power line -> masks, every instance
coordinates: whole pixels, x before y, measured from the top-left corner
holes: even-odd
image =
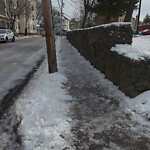
[[[70,18],[73,18],[68,15],[64,13],[63,12],[63,17],[65,15]]]
[[[67,0],[65,0],[65,2],[64,2],[64,0],[63,0],[63,4],[62,4],[62,0],[52,0],[52,1],[54,4],[58,6],[57,8],[59,8],[61,12],[61,7],[63,7],[62,9],[63,9],[63,11],[70,15],[70,16],[72,16],[73,9],[69,9],[74,7],[75,8],[75,5],[74,6],[73,3]],[[64,7],[64,3],[65,3],[65,4],[67,7]],[[58,3],[56,4],[56,3]],[[63,5],[61,6],[61,5]],[[56,7],[56,6],[55,7]],[[64,9],[63,8],[64,8]]]
[[[61,8],[61,6],[59,0],[57,0],[60,10]]]

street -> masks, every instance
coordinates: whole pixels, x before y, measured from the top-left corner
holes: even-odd
[[[25,75],[26,77],[31,70],[32,72],[33,67],[35,67],[37,62],[39,61],[44,54],[45,52],[45,38],[39,37],[30,38],[18,39],[14,42],[4,43],[0,43],[0,103],[5,95],[8,94],[9,90],[14,88],[16,85],[20,84],[23,79],[25,79]]]

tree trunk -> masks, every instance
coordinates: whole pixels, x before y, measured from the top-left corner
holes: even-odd
[[[109,23],[111,18],[111,15],[109,13],[106,17],[106,19],[105,23]]]
[[[88,14],[88,11],[85,11],[85,12],[82,24],[82,28],[85,28],[85,26]]]
[[[12,31],[15,32],[15,23],[16,17],[14,15],[14,18],[10,19],[10,26],[9,26]]]
[[[134,0],[130,0],[128,5],[125,17],[124,22],[131,22],[133,12],[135,8],[135,1]]]
[[[26,26],[24,35],[27,36],[27,28]]]
[[[28,31],[27,28],[27,24],[28,20],[26,18],[26,24],[25,31],[24,35],[27,36]]]

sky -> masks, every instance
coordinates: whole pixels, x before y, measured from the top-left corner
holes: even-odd
[[[63,11],[66,17],[70,18],[69,19],[73,18],[74,11],[75,9],[75,4],[71,1],[73,0],[63,0],[64,2],[64,7]],[[57,8],[58,8],[59,11],[59,8],[58,1],[60,2],[62,0],[51,0],[52,1],[52,5]]]
[[[64,0],[64,5],[65,3],[64,8],[64,10],[63,10],[66,15],[68,15],[69,18],[73,17],[73,16],[75,9],[75,4],[71,1],[73,0]],[[142,0],[141,11],[141,13],[140,20],[144,20],[142,19],[147,15],[145,14],[150,14],[150,0]],[[52,0],[52,5],[58,8],[59,10],[58,1],[62,1],[60,0],[56,1],[58,0]],[[138,11],[134,11],[133,16],[134,17],[137,15]]]
[[[146,15],[147,14],[149,14],[150,16],[150,0],[142,0],[141,7],[141,13],[140,18],[141,22]],[[137,15],[138,11],[134,11],[133,16],[135,17]]]

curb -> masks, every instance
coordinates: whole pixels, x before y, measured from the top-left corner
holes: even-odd
[[[9,91],[4,97],[2,100],[1,104],[0,105],[0,120],[3,115],[9,108],[11,106],[15,103],[16,99],[21,93],[25,86],[29,83],[30,79],[34,76],[34,74],[38,69],[45,59],[45,55],[43,55],[41,59],[39,61],[38,60],[36,64],[32,69],[25,77],[20,83],[13,88],[9,90]]]

